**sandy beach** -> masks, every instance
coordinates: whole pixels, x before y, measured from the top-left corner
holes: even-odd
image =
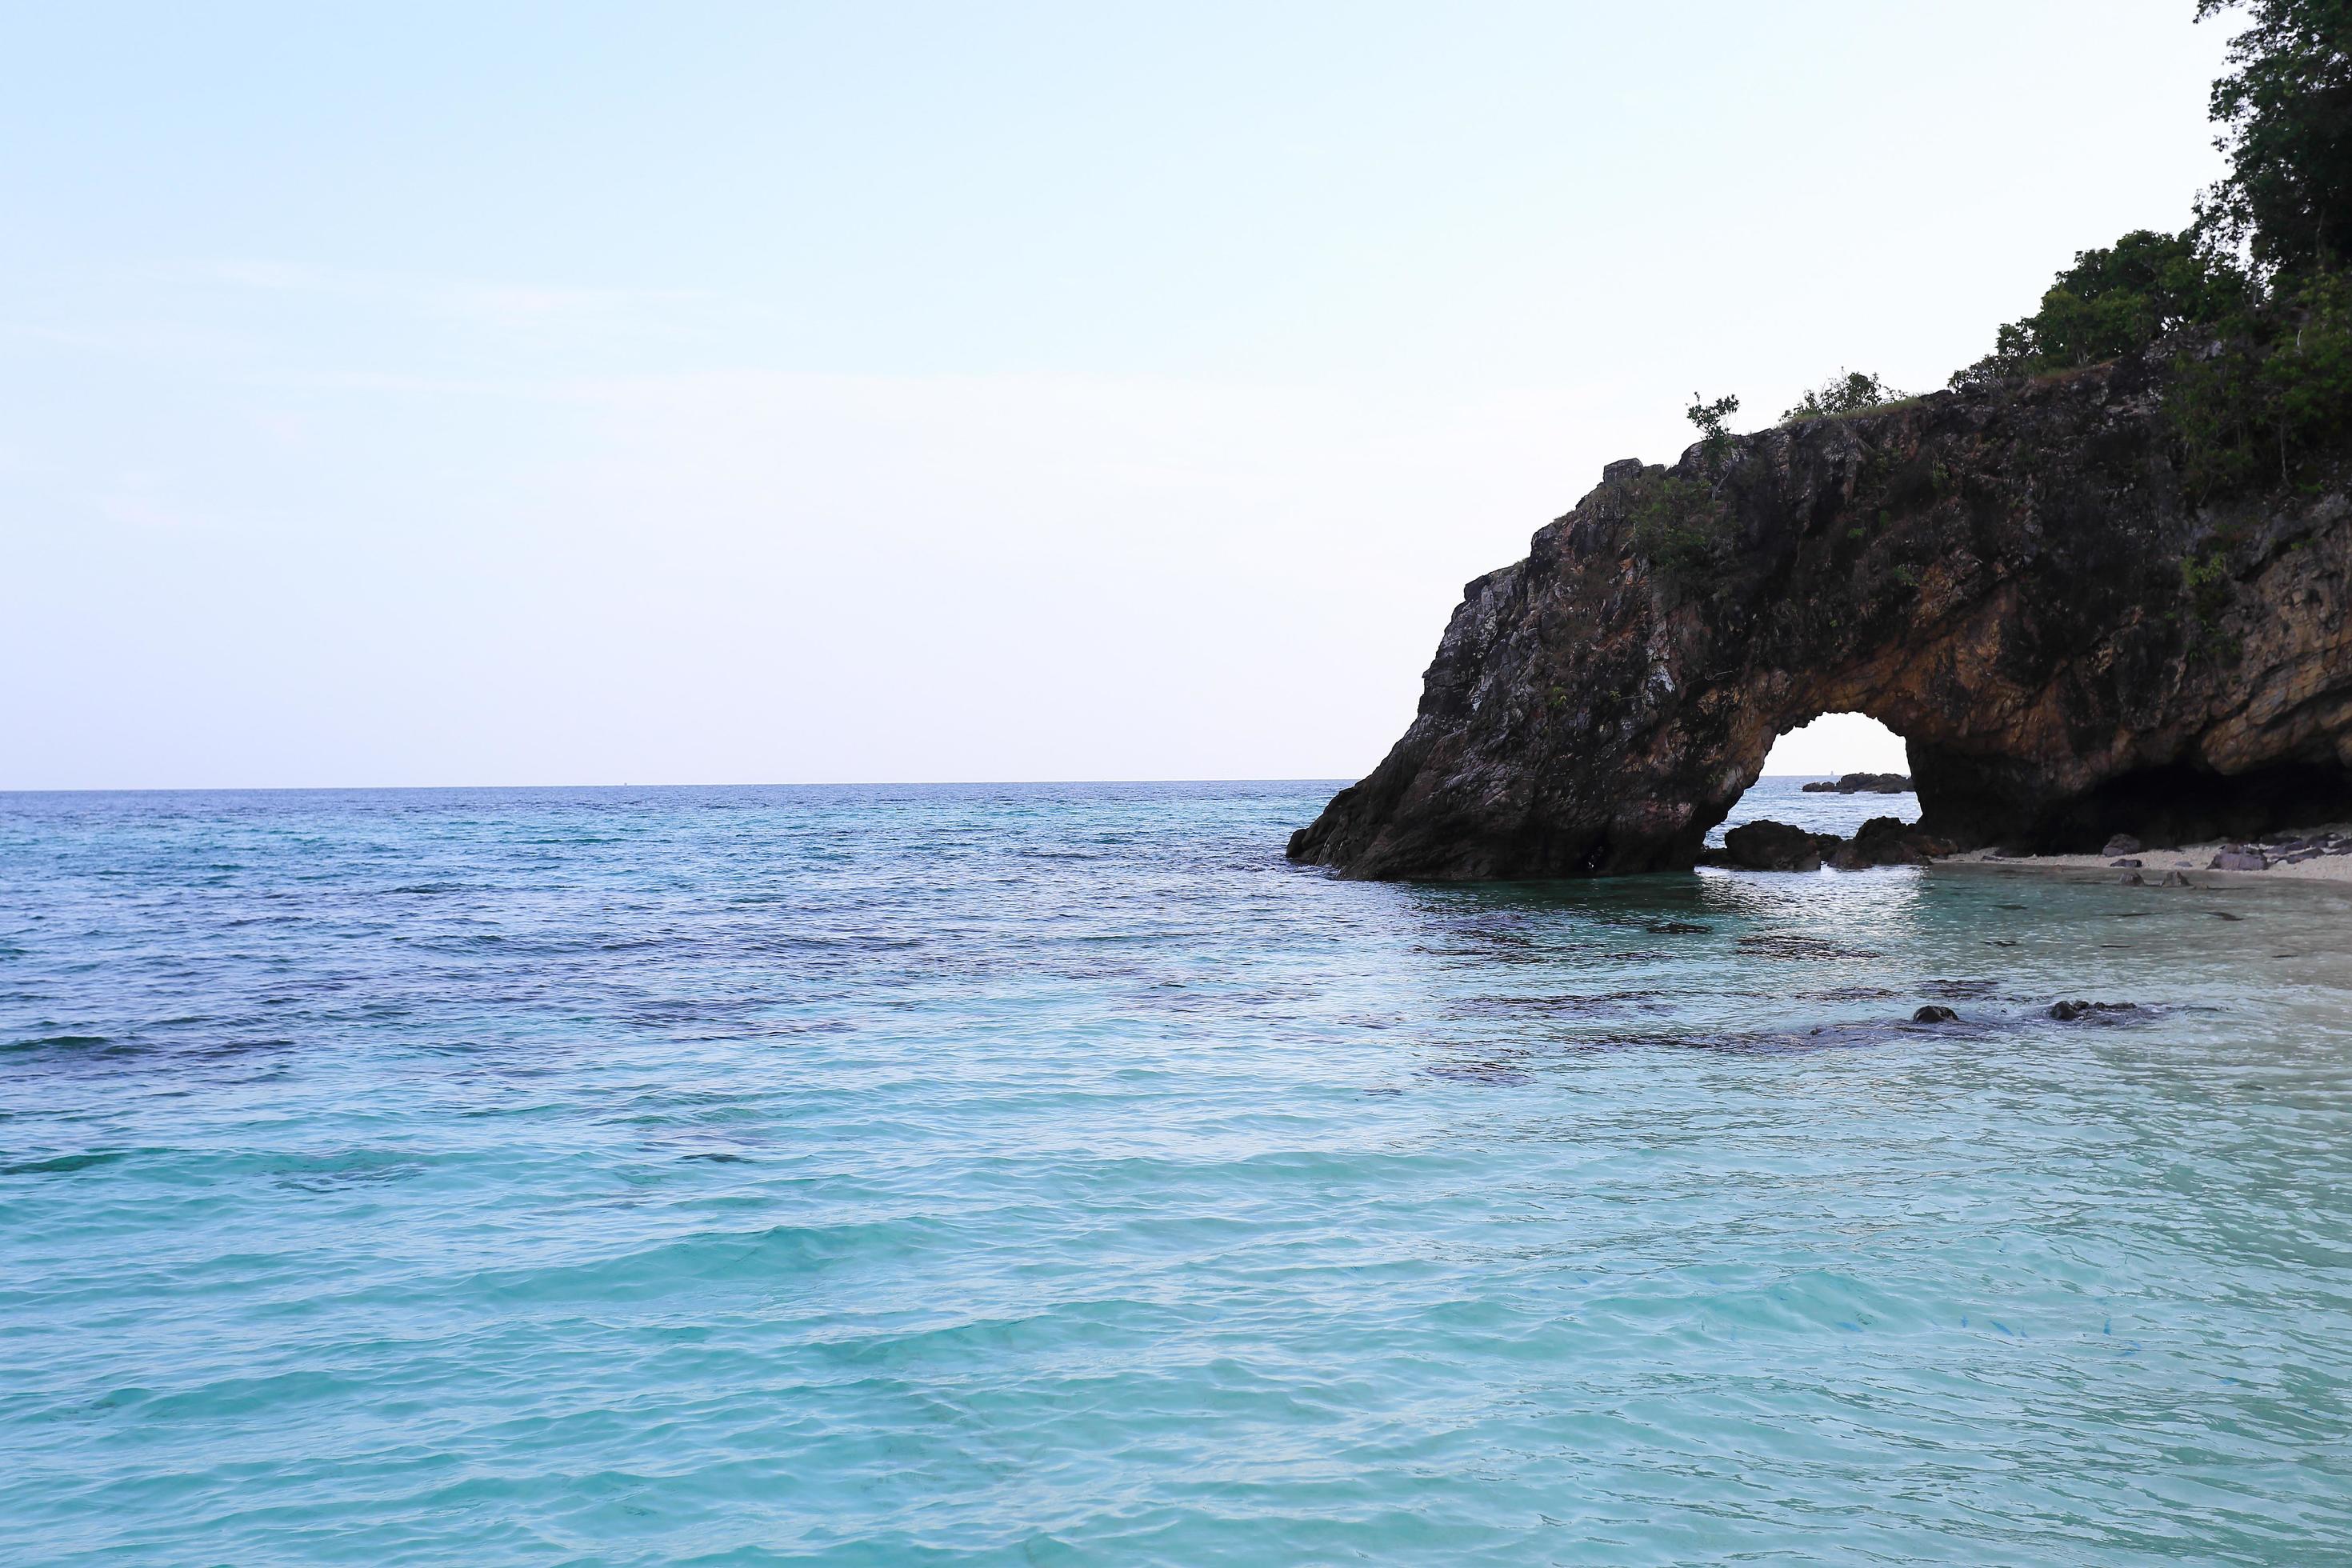
[[[2138,861],[2137,872],[2153,884],[2170,872],[2179,871],[2199,882],[2270,882],[2294,880],[2352,883],[2352,853],[2324,854],[2295,861],[2275,860],[2263,870],[2224,870],[2210,868],[2216,856],[2228,849],[2244,847],[2242,843],[2212,840],[2170,849],[2145,849],[2126,858],[2095,854],[2013,856],[1989,849],[1969,852],[1937,860],[1937,867],[1987,867],[2070,872],[2099,872],[2119,879],[2133,868],[2116,864],[2120,859]],[[2303,839],[2318,838],[2330,832],[2352,837],[2352,825],[2338,824],[2307,829],[2297,836]]]

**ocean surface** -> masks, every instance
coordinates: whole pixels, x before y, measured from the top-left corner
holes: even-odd
[[[1694,876],[1491,888],[1361,885],[1286,866],[1279,849],[1333,785],[1250,784],[0,795],[0,1561],[36,1564],[2320,1563],[2352,1560],[2352,909],[2336,888],[2132,889],[2008,870]],[[1763,783],[1741,810],[1846,829],[1891,804]],[[2063,996],[2136,1005],[2068,1025],[2044,1012]]]

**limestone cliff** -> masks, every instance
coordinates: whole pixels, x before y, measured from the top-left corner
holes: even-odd
[[[1863,416],[1813,420],[1689,450],[1672,469],[1621,461],[1573,510],[1535,533],[1528,558],[1469,584],[1428,671],[1417,718],[1381,764],[1290,839],[1290,857],[1367,878],[1493,879],[1590,875],[1690,868],[1708,831],[1756,778],[1776,735],[1824,712],[1861,710],[1906,737],[1926,829],[1960,845],[2084,851],[2125,830],[2151,842],[2258,831],[2352,812],[2352,625],[2346,616],[2352,520],[2339,453],[2260,493],[2202,504],[2184,491],[2160,367],[2129,360],[2031,384],[1939,394]]]

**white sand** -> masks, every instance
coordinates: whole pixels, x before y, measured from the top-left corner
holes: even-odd
[[[2207,870],[2210,861],[2229,844],[2219,841],[2168,849],[2146,849],[2130,858],[2140,861],[2139,874],[2151,882],[2160,881],[2166,872],[2179,870],[2199,880],[2251,882],[2296,880],[2352,883],[2352,855],[2320,856],[2294,864],[2274,864],[2263,872]],[[1986,866],[2076,872],[2098,871],[2118,880],[2128,872],[2111,864],[2117,858],[2100,855],[2043,855],[2012,858],[1980,849],[1938,860],[1935,865],[1951,867]],[[2332,828],[2340,833],[2352,833],[2352,825],[2328,825],[2300,831],[2300,837],[2315,837]]]

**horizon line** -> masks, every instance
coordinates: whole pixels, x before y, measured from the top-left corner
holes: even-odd
[[[875,779],[761,782],[328,784],[0,786],[0,795],[219,794],[371,793],[478,791],[928,788],[1189,784],[1352,785],[1360,778],[1299,776],[940,779]],[[1822,772],[1763,773],[1757,779],[1835,779],[1858,769]]]

